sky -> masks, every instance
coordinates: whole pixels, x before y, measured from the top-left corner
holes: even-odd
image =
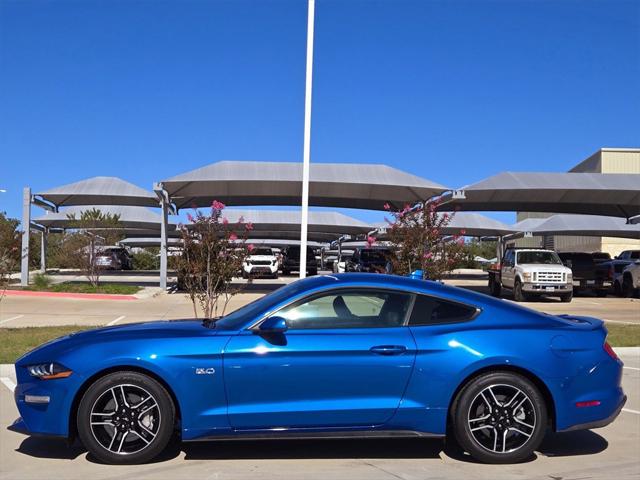
[[[502,171],[566,171],[602,147],[640,147],[640,2],[633,0],[494,1],[476,0],[316,0],[311,162],[384,163],[457,189]],[[219,160],[302,161],[307,0],[36,0],[0,0],[0,190],[0,210],[20,218],[22,188],[28,184],[35,192],[97,175],[117,176],[149,189],[155,182]],[[380,214],[347,211],[360,219],[380,221]]]

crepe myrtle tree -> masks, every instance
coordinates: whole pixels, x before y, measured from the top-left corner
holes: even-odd
[[[453,236],[444,236],[441,231],[449,225],[455,213],[439,213],[437,208],[441,205],[437,199],[413,207],[406,205],[402,210],[394,211],[389,204],[385,204],[385,209],[390,213],[391,217],[386,219],[389,225],[387,232],[394,253],[390,258],[394,273],[404,275],[408,274],[416,270],[423,270],[426,279],[439,280],[463,261],[466,256],[464,245],[464,230]]]
[[[17,270],[17,266],[20,259],[20,237],[21,233],[18,228],[19,224],[19,220],[12,218],[8,218],[5,213],[0,212],[0,301],[1,301],[9,284],[11,273]]]
[[[233,286],[232,281],[239,273],[247,256],[253,249],[253,245],[246,244],[246,239],[253,226],[241,217],[236,223],[231,223],[223,216],[224,204],[216,200],[212,204],[208,213],[204,213],[196,209],[194,215],[187,215],[189,224],[179,226],[183,243],[183,251],[177,262],[179,282],[192,303],[195,317],[198,318],[198,305],[205,319],[211,319],[224,315],[230,299],[241,290]]]
[[[74,231],[67,237],[65,255],[67,265],[81,269],[91,285],[95,287],[99,285],[102,268],[98,265],[97,258],[103,245],[112,245],[123,238],[119,215],[101,211],[97,207],[82,212],[79,216],[72,214],[66,215],[70,222],[69,228]]]

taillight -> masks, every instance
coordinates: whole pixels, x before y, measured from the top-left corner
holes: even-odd
[[[598,400],[590,400],[592,401],[587,401],[579,402],[575,403],[576,407],[580,408],[598,406],[602,403]]]
[[[613,349],[609,344],[607,341],[605,341],[603,347],[606,353],[614,360],[619,360],[619,358]]]

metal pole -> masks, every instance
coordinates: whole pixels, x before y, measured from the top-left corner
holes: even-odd
[[[299,274],[300,278],[306,278],[307,254],[308,220],[309,196],[310,145],[311,125],[312,87],[313,55],[314,23],[315,0],[308,0],[307,50],[306,57],[306,78],[305,101],[304,133],[303,156],[302,202],[302,216],[300,246],[300,270]]]
[[[46,260],[47,238],[47,231],[45,228],[41,233],[41,246],[40,267],[41,273],[44,274],[46,273]]]
[[[168,207],[166,199],[163,194],[161,202],[161,231],[160,254],[160,288],[165,291],[167,287],[167,239],[168,217]]]
[[[24,187],[23,192],[22,240],[21,249],[21,286],[28,286],[29,282],[29,245],[30,233],[31,211],[31,191],[30,187]]]

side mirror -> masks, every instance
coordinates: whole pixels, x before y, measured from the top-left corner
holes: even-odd
[[[271,316],[262,322],[259,327],[258,330],[259,333],[283,333],[288,330],[287,322],[285,318],[278,316]]]
[[[572,268],[572,260],[566,260],[565,263],[566,266],[570,268]]]

